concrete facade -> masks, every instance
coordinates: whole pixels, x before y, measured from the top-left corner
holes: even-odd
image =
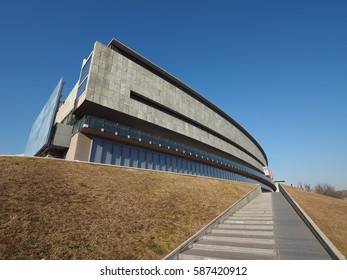
[[[60,157],[70,160],[77,160],[180,173],[258,184],[267,192],[275,189],[272,181],[263,173],[263,167],[268,165],[266,154],[256,140],[240,125],[224,112],[201,95],[167,72],[119,42],[113,39],[108,46],[96,42],[90,56],[83,61],[79,80],[57,113],[55,121],[72,127],[71,141],[67,149],[56,150]],[[53,144],[50,149],[58,148]]]
[[[86,100],[123,113],[192,138],[232,155],[250,164],[259,170],[268,163],[264,154],[254,142],[238,128],[222,116],[180,88],[175,86],[169,81],[157,75],[136,61],[96,41],[94,48],[89,77],[86,92]],[[199,124],[216,133],[224,136],[236,145],[231,144],[194,125],[147,105],[129,97],[132,90],[149,101],[160,105]]]

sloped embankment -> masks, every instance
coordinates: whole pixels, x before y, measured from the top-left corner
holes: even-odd
[[[102,166],[82,163],[23,157],[0,157],[0,259],[159,259],[171,251],[215,217],[252,189],[254,185],[150,171],[110,166]]]
[[[285,186],[288,192],[324,233],[342,254],[346,257],[347,255],[347,201],[301,190],[291,187]]]

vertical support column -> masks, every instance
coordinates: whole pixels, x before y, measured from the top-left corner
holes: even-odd
[[[89,161],[90,157],[90,153],[92,141],[92,139],[82,133],[78,132],[71,138],[70,146],[66,155],[66,160],[72,160]]]

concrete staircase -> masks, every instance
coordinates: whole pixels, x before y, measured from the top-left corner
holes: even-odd
[[[272,201],[272,197],[271,193],[262,193],[215,228],[208,233],[202,236],[200,240],[194,243],[191,248],[179,254],[177,259],[186,260],[209,259],[226,259],[243,260],[262,259],[266,260],[277,259],[276,245],[275,240],[273,212]]]

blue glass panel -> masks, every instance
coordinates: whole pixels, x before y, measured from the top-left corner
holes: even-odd
[[[203,167],[204,169],[203,174],[206,176],[208,176],[208,168],[206,164],[204,164]]]
[[[112,160],[113,158],[113,164],[117,165],[121,165],[121,159],[122,149],[122,145],[116,144],[114,144],[113,151],[113,155]]]
[[[249,173],[254,174],[265,179],[265,180],[272,181],[262,173],[240,164],[220,157],[192,147],[172,141],[168,139],[159,137],[127,126],[114,123],[91,116],[87,116],[87,119],[83,119],[74,126],[74,133],[83,126],[84,122],[93,128],[104,129],[104,131],[114,133],[113,129],[121,136],[128,137],[129,134],[133,138],[140,139],[145,142],[149,142],[153,144],[165,146],[170,146],[170,149],[175,150],[177,149],[181,152],[185,151],[185,154],[197,155],[216,162],[222,162],[233,167],[236,167],[242,170],[248,171]],[[213,173],[214,173],[213,177],[221,176],[219,172],[219,176],[214,169]],[[202,172],[207,173],[196,168],[195,171],[198,174]]]
[[[146,160],[147,164],[146,168],[149,169],[153,169],[153,152],[149,151],[147,151],[146,154]]]
[[[87,80],[86,78],[82,83],[83,84],[79,85],[77,93],[77,98],[81,96],[84,92],[86,90]]]
[[[165,156],[164,154],[160,154],[160,170],[165,171],[166,169],[166,161]]]
[[[77,99],[83,94],[86,89],[87,82],[90,68],[92,57],[92,55],[90,55],[88,59],[82,68],[80,74],[79,85],[77,93]]]
[[[196,162],[192,162],[192,168],[191,166],[192,172],[193,173],[191,174],[196,175]]]
[[[166,170],[168,171],[172,171],[172,157],[170,155],[166,155]]]
[[[84,65],[81,71],[80,80],[81,82],[86,78],[89,73],[92,57],[92,55],[90,55],[88,59]]]
[[[187,160],[186,159],[182,159],[182,172],[186,174],[188,173],[187,166]]]
[[[223,178],[222,176],[223,179],[227,179],[227,172],[224,170],[222,170],[222,174]]]
[[[198,161],[196,164],[196,175],[200,175],[200,164]]]
[[[103,120],[98,118],[90,118],[89,122],[89,126],[93,128],[95,128],[101,130],[103,128],[104,124],[103,125]]]
[[[116,132],[120,135],[126,137],[129,135],[129,127],[122,125],[119,124],[116,128]]]
[[[177,157],[173,156],[172,159],[172,170],[173,172],[177,172],[178,171],[177,168]]]
[[[122,157],[121,165],[124,166],[130,166],[130,148],[128,146],[124,146],[123,145],[122,154],[123,152]]]
[[[93,143],[91,155],[91,160],[92,162],[101,163],[102,161],[102,155],[103,145],[103,141],[97,140],[93,140]]]
[[[199,175],[203,175],[204,173],[204,165],[201,163],[197,164],[199,165],[199,169],[198,173]]]
[[[133,139],[140,139],[140,135],[139,130],[131,128],[129,130],[129,136]]]
[[[24,154],[28,156],[34,156],[44,147],[50,143],[52,134],[52,130],[58,108],[59,100],[60,102],[64,82],[62,77],[51,95],[36,119],[32,127]]]
[[[141,149],[139,151],[139,165],[138,167],[142,168],[146,168],[146,151]]]
[[[132,147],[130,148],[131,152],[131,161],[130,166],[134,167],[138,167],[138,158],[139,150],[135,148]]]
[[[187,160],[187,172],[188,174],[192,174],[192,165],[191,161]]]
[[[177,158],[177,171],[180,173],[182,173],[182,159],[181,158]]]
[[[212,177],[217,177],[217,171],[215,167],[212,167]]]
[[[159,170],[160,168],[159,154],[158,153],[154,153],[153,156],[153,162],[154,166],[152,167],[156,170]]]
[[[111,164],[112,156],[112,147],[113,147],[112,143],[106,142],[104,142],[103,146],[102,157],[101,161],[102,163]]]
[[[116,123],[109,121],[104,121],[103,127],[105,132],[115,133],[116,129]]]

